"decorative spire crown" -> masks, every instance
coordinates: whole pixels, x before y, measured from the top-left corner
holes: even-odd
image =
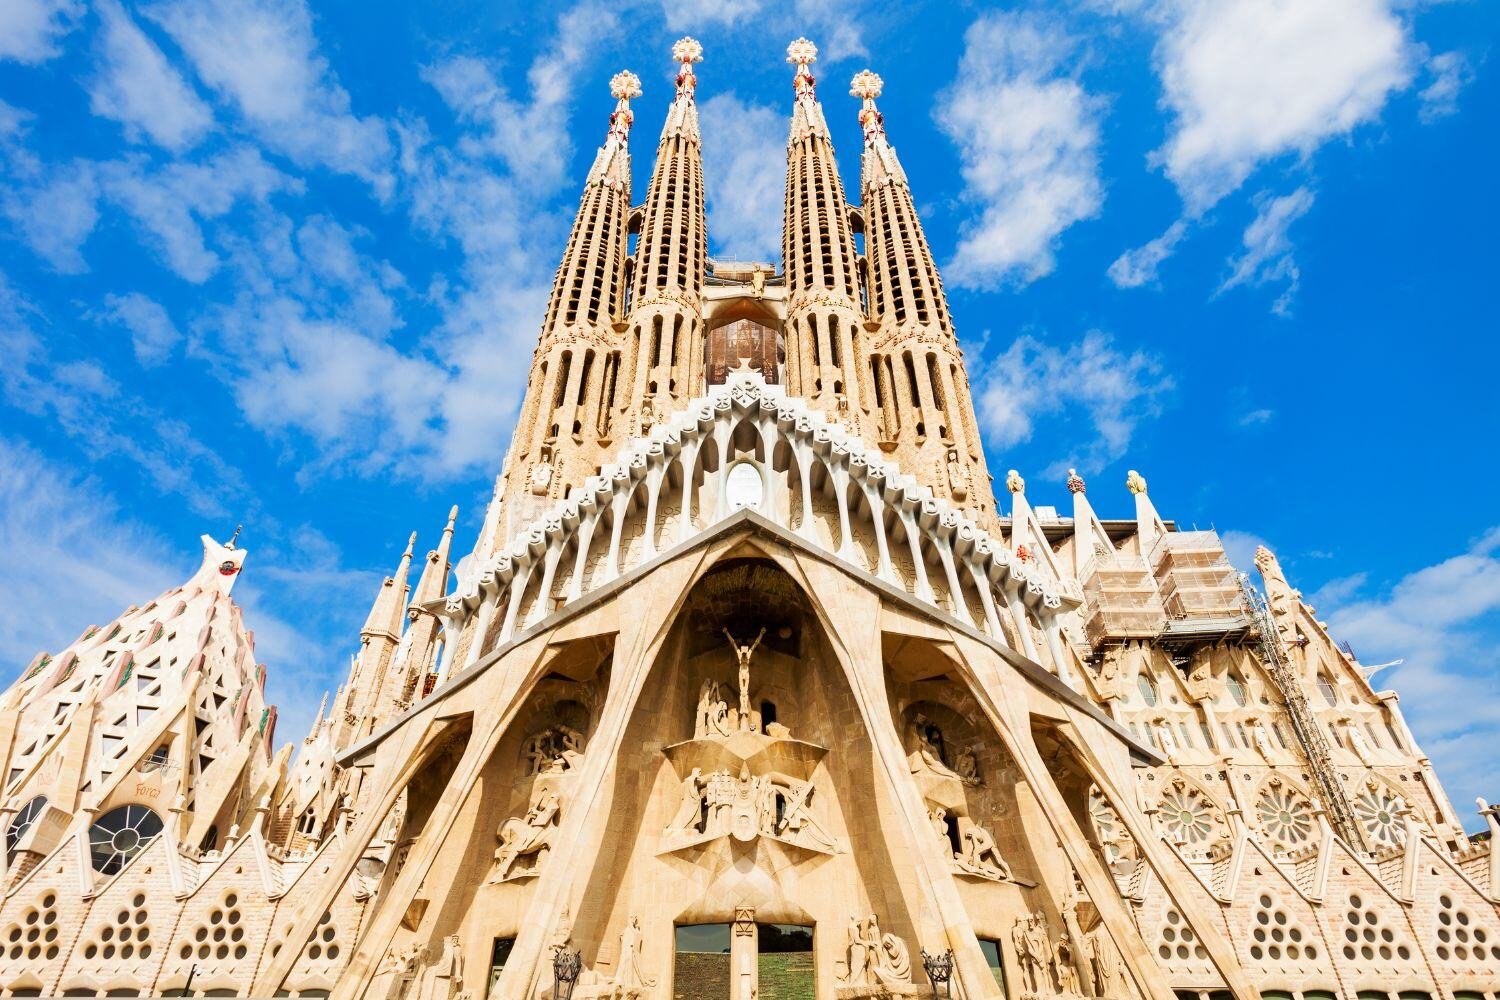
[[[629,101],[642,95],[641,81],[633,72],[626,70],[615,74],[609,81],[610,93],[616,99],[617,104],[609,119],[609,136],[623,144],[628,140],[629,131],[634,117],[629,105]]]
[[[1076,469],[1070,468],[1068,471],[1068,476],[1066,483],[1068,490],[1074,494],[1081,494],[1085,492],[1086,488],[1085,480],[1077,474]]]
[[[1013,494],[1020,494],[1024,492],[1025,486],[1025,482],[1016,469],[1008,470],[1006,481],[1006,485],[1009,491]]]
[[[1136,470],[1128,470],[1126,486],[1132,494],[1141,495],[1147,493],[1147,483],[1144,477],[1139,474]]]
[[[692,65],[702,61],[703,48],[700,42],[687,35],[674,44],[672,51],[673,59],[681,65],[676,80],[677,98],[687,97],[691,99],[695,94],[696,80]]]
[[[816,60],[818,51],[816,44],[804,37],[799,37],[787,46],[787,62],[795,65],[794,87],[797,97],[802,98],[815,99],[815,80],[808,67]]]
[[[883,79],[868,68],[859,72],[851,79],[850,95],[861,98],[862,104],[859,120],[867,140],[883,134],[883,115],[877,110],[874,100],[883,93]]]

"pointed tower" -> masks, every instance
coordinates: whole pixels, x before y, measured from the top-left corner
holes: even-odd
[[[393,657],[401,641],[409,591],[408,577],[417,535],[412,532],[394,575],[383,580],[360,634],[360,647],[344,692],[344,705],[335,705],[334,744],[341,749],[370,732],[375,726],[379,696]]]
[[[662,131],[656,161],[641,216],[639,241],[633,263],[632,298],[626,330],[632,366],[629,394],[622,400],[629,423],[626,436],[642,434],[703,389],[694,374],[702,369],[701,298],[706,266],[706,220],[694,64],[702,60],[702,45],[690,37],[676,42],[671,53],[679,65],[675,96]]]
[[[104,881],[160,835],[168,838],[172,850],[216,850],[232,827],[250,824],[256,788],[275,780],[269,748],[276,713],[263,702],[264,669],[254,662],[254,643],[229,595],[247,553],[204,536],[201,568],[184,584],[166,591],[143,607],[131,607],[106,627],[93,626],[58,655],[40,654],[0,701],[0,824],[6,831],[3,877],[12,885],[72,835],[81,836],[92,872],[82,873],[88,885]],[[113,834],[118,828],[134,831],[135,836]]]
[[[455,505],[450,511],[438,548],[428,552],[408,610],[409,623],[381,694],[377,726],[405,711],[413,701],[425,696],[437,682],[436,669],[438,663],[440,622],[428,606],[442,599],[448,588],[451,546],[458,509]]]
[[[851,219],[830,136],[810,68],[818,53],[815,44],[801,37],[787,47],[787,61],[795,66],[793,111],[787,151],[783,248],[787,291],[785,330],[788,390],[838,418],[851,429],[863,429],[866,400],[861,383],[864,329]]]
[[[625,310],[630,200],[629,132],[634,117],[629,102],[643,93],[637,75],[624,70],[610,80],[610,90],[617,103],[610,117],[607,136],[590,169],[570,236],[557,272],[526,395],[506,465],[502,523],[525,524],[545,505],[561,496],[597,466],[596,443],[607,444],[615,434],[622,355],[613,327]]]
[[[880,77],[866,69],[852,79],[851,94],[863,100],[859,118],[864,134],[861,187],[866,238],[869,322],[874,331],[868,361],[871,370],[873,406],[879,413],[878,435],[882,448],[897,455],[903,468],[914,471],[937,492],[970,511],[981,523],[992,523],[996,513],[968,380],[936,266],[917,215],[908,181],[885,132],[883,117],[874,103],[884,87]]]

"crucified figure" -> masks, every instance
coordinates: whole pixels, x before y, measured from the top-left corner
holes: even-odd
[[[743,731],[749,731],[751,722],[749,683],[749,667],[754,652],[764,637],[766,629],[762,627],[754,642],[747,646],[739,645],[726,627],[723,631],[736,653],[738,662],[739,711],[738,728]]]

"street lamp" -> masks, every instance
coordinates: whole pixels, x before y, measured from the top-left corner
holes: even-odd
[[[951,983],[953,969],[953,953],[950,949],[940,955],[931,955],[922,948],[921,955],[923,967],[931,983],[933,997],[952,998]],[[939,995],[939,984],[943,989]]]
[[[581,955],[579,951],[569,951],[560,947],[555,954],[553,963],[554,979],[553,1000],[571,1000],[575,985],[581,971]]]

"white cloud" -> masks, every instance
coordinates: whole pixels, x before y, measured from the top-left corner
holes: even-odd
[[[663,0],[662,10],[668,29],[673,32],[699,30],[711,26],[730,26],[745,20],[758,17],[762,10],[761,0],[747,0],[743,2],[727,3],[722,0]]]
[[[301,0],[166,0],[147,9],[147,16],[161,25],[190,58],[200,78],[234,104],[265,145],[286,155],[303,166],[321,166],[364,179],[383,198],[393,190],[390,137],[386,124],[376,116],[360,117],[353,113],[350,98],[319,51],[310,13]]]
[[[1156,55],[1164,92],[1163,103],[1176,119],[1166,143],[1155,155],[1181,193],[1190,215],[1198,215],[1241,185],[1258,164],[1288,153],[1308,154],[1324,142],[1378,116],[1390,95],[1411,83],[1414,48],[1391,0],[1161,0],[1152,9],[1164,24]]]
[[[1380,685],[1397,689],[1409,723],[1431,757],[1457,807],[1466,815],[1474,796],[1496,797],[1492,749],[1500,736],[1500,681],[1489,667],[1500,632],[1500,528],[1493,528],[1463,553],[1407,574],[1386,592],[1362,600],[1330,601],[1348,592],[1319,593],[1326,605],[1320,608],[1338,638],[1349,641],[1365,664],[1404,658],[1404,663],[1378,675]]]
[[[1030,441],[1040,418],[1051,418],[1055,425],[1048,430],[1071,451],[1059,457],[1058,467],[1070,464],[1089,472],[1124,454],[1140,421],[1159,415],[1165,394],[1174,386],[1158,360],[1143,351],[1125,352],[1118,349],[1109,334],[1093,330],[1071,346],[1062,349],[1027,336],[1019,337],[1004,353],[976,364],[975,382],[979,387],[978,412],[988,444],[998,450]]]
[[[89,270],[81,249],[98,222],[98,186],[93,165],[81,161],[40,171],[28,166],[14,172],[15,187],[0,190],[0,209],[20,238],[55,270],[70,275]]]
[[[1252,572],[1255,566],[1254,557],[1256,549],[1261,546],[1270,547],[1264,538],[1253,533],[1230,529],[1220,533],[1220,538],[1231,566],[1241,572]]]
[[[105,193],[135,220],[146,242],[163,256],[167,265],[183,279],[201,284],[219,267],[220,257],[207,246],[200,220],[220,218],[243,200],[262,203],[277,191],[300,191],[300,183],[268,164],[257,150],[241,146],[198,162],[175,162],[153,172],[141,158],[131,158],[99,167]]]
[[[98,40],[97,73],[89,86],[92,112],[123,123],[128,137],[143,133],[162,147],[179,152],[195,144],[212,125],[212,112],[117,2],[101,0],[94,6],[102,21]]]
[[[1421,104],[1420,117],[1423,122],[1429,123],[1456,113],[1458,109],[1458,96],[1474,78],[1474,68],[1462,52],[1451,51],[1432,56],[1424,66],[1431,80],[1419,93]]]
[[[81,0],[5,0],[0,6],[0,60],[8,59],[30,64],[42,63],[60,54],[59,42],[76,26],[85,9]]]
[[[1178,244],[1188,232],[1187,222],[1178,219],[1160,236],[1137,248],[1125,251],[1110,266],[1107,271],[1108,276],[1117,287],[1132,288],[1156,282],[1160,264],[1170,257]]]
[[[105,298],[105,307],[100,314],[100,318],[124,327],[131,334],[133,351],[139,363],[146,367],[159,366],[167,360],[183,338],[163,306],[137,291],[122,295],[109,294]]]
[[[86,625],[107,623],[131,603],[140,603],[186,577],[191,568],[170,565],[160,557],[167,549],[153,533],[121,519],[117,508],[102,485],[61,468],[24,444],[0,438],[0,544],[7,556],[0,564],[0,586],[7,595],[8,613],[0,619],[0,655],[9,665],[24,664],[39,650],[56,650],[81,634]]]
[[[1293,255],[1294,248],[1288,236],[1289,227],[1309,211],[1315,198],[1308,188],[1302,187],[1284,196],[1273,197],[1267,192],[1260,193],[1255,199],[1257,215],[1244,232],[1244,252],[1228,261],[1233,270],[1219,288],[1219,292],[1242,285],[1259,286],[1269,283],[1285,283],[1285,288],[1271,308],[1279,315],[1287,315],[1300,282],[1300,271]]]
[[[702,144],[708,215],[708,231],[716,253],[748,259],[780,261],[789,113],[769,106],[748,103],[732,92],[717,93],[701,105]]]
[[[989,14],[966,31],[964,52],[955,83],[941,96],[936,114],[939,124],[958,146],[965,185],[963,197],[978,213],[960,227],[960,242],[945,276],[955,285],[989,290],[1008,282],[1029,283],[1052,272],[1061,233],[1073,224],[1098,215],[1105,195],[1099,174],[1098,150],[1104,102],[1085,91],[1064,66],[1076,47],[1074,41],[1033,15]]]
[[[1248,411],[1241,415],[1237,422],[1240,427],[1252,427],[1269,423],[1275,416],[1275,410],[1268,408],[1257,408]]]

